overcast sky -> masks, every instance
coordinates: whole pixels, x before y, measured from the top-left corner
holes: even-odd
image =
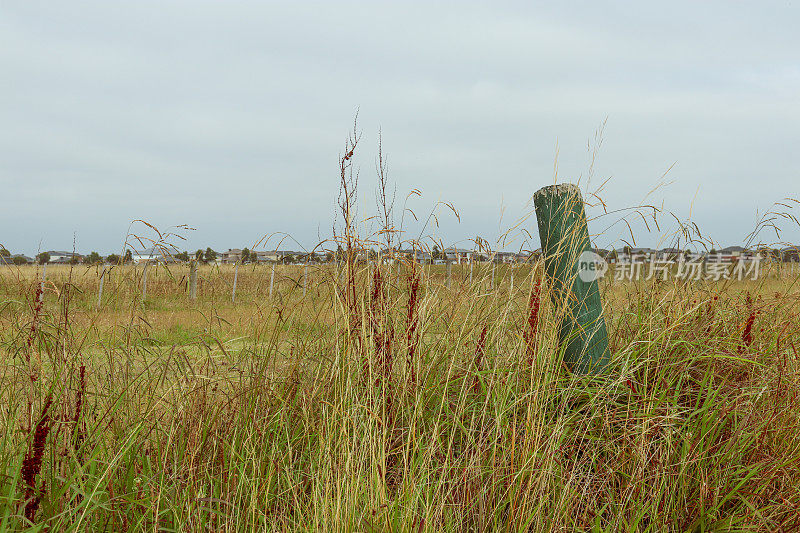
[[[78,251],[119,252],[132,219],[144,219],[164,230],[183,224],[191,226],[180,249],[249,247],[267,233],[287,232],[307,247],[330,235],[338,188],[337,161],[357,109],[362,139],[355,163],[361,170],[361,215],[374,212],[375,161],[379,128],[397,192],[398,223],[406,194],[416,188],[423,194],[406,204],[423,217],[441,200],[454,203],[461,221],[441,210],[439,238],[465,247],[477,235],[492,241],[531,211],[527,201],[541,186],[588,176],[596,131],[606,120],[589,190],[611,177],[601,196],[610,211],[638,205],[662,180],[668,182],[645,200],[691,219],[722,244],[740,244],[771,204],[800,192],[800,2],[614,2],[490,3],[284,3],[219,1],[47,2],[0,1],[0,244],[16,252],[71,248],[74,234]],[[617,243],[627,229],[619,223],[596,239],[599,244]],[[660,244],[641,224],[633,224],[638,245]],[[591,232],[600,232],[617,219],[609,216],[591,220]],[[800,241],[800,232],[786,223],[784,240]],[[520,227],[534,232],[536,227],[531,218]],[[134,225],[135,232],[151,236],[142,225]],[[420,231],[406,216],[406,228]]]

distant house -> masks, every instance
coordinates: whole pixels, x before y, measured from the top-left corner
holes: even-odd
[[[706,254],[706,261],[713,263],[732,263],[738,261],[739,258],[745,257],[748,253],[746,248],[739,246],[728,246],[718,251],[714,254],[710,253]]]
[[[773,248],[764,246],[757,249],[755,253],[761,256],[765,261],[770,262],[777,262],[782,260],[782,251],[778,249]]]
[[[134,264],[145,263],[161,263],[163,264],[181,262],[175,258],[169,249],[160,246],[156,246],[139,251],[133,251],[131,257]]]
[[[789,246],[781,250],[782,260],[785,262],[796,262],[800,261],[800,246]]]
[[[453,247],[448,247],[443,250],[443,255],[445,260],[457,263],[469,262],[471,257],[476,253],[472,250],[464,249]]]
[[[411,261],[419,263],[429,263],[431,260],[431,254],[426,251],[414,249],[402,249],[397,252],[407,261]]]
[[[161,256],[161,252],[153,248],[149,248],[144,250],[138,251],[133,251],[131,256],[133,263],[138,264],[144,262],[149,262]]]
[[[46,251],[50,258],[49,262],[59,264],[67,264],[74,260],[75,261],[82,261],[83,257],[82,255],[75,252],[59,251]]]
[[[32,264],[35,260],[33,258],[26,256],[22,254],[14,254],[10,256],[0,256],[0,265]]]
[[[633,261],[640,262],[646,262],[658,257],[659,251],[648,247],[626,247],[620,248],[612,251],[616,254],[608,253],[616,256],[616,262],[624,263]]]
[[[527,262],[535,258],[540,254],[540,250],[532,253],[527,251],[514,252],[506,251],[480,251],[451,247],[443,250],[443,255],[446,261],[450,261],[458,263],[495,261],[501,263]]]
[[[739,246],[730,246],[722,249],[720,252],[725,255],[728,255],[737,257],[743,255],[747,250],[746,248]]]
[[[516,252],[498,251],[493,254],[493,261],[496,263],[509,263],[514,262],[516,256]]]
[[[614,258],[615,262],[626,263],[631,261],[631,256],[627,252],[627,248],[619,248],[610,252]]]
[[[670,261],[674,262],[679,260],[679,258],[683,255],[684,251],[678,248],[671,247],[667,247],[657,251],[657,260],[664,261]]]
[[[643,260],[649,260],[657,255],[657,250],[651,248],[644,247],[640,248],[632,248],[631,252],[632,256],[639,258]]]
[[[257,262],[277,262],[280,258],[279,251],[256,251]]]
[[[218,258],[219,262],[224,263],[236,263],[240,261],[242,257],[242,249],[228,249],[228,252],[222,252],[218,254]]]
[[[264,258],[263,260],[272,261],[282,263],[292,263],[305,261],[307,259],[308,253],[299,251],[281,250],[274,250],[276,251],[258,252],[257,254],[260,262]]]

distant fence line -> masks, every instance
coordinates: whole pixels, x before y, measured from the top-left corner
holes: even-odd
[[[138,292],[128,288],[128,292],[138,293],[142,301],[168,292],[174,294],[185,293],[190,302],[204,296],[213,298],[228,292],[231,304],[237,304],[237,293],[243,280],[249,285],[242,295],[271,298],[296,291],[303,297],[307,297],[315,277],[330,283],[343,283],[342,264],[332,263],[310,263],[302,265],[282,265],[274,263],[254,263],[222,265],[216,264],[204,266],[205,275],[200,275],[200,265],[196,260],[185,263],[124,265],[122,270],[132,273],[134,286],[138,286]],[[603,283],[632,282],[630,281],[674,278],[686,281],[758,280],[762,278],[800,275],[800,265],[796,262],[783,263],[754,260],[733,262],[685,261],[672,262],[666,261],[638,262],[634,260],[609,264]],[[497,291],[501,288],[509,293],[521,288],[518,276],[529,276],[536,263],[493,263],[447,261],[442,265],[426,263],[384,262],[358,262],[357,268],[365,273],[378,264],[383,268],[395,271],[387,277],[400,287],[402,278],[417,272],[424,284],[448,290],[460,290],[467,286],[477,290]],[[101,307],[113,272],[120,268],[103,265],[96,268],[96,307]],[[39,298],[44,298],[44,289],[49,273],[46,264],[41,266]],[[166,279],[185,281],[182,289]],[[209,278],[207,270],[218,274]],[[184,274],[178,275],[184,269],[189,270]],[[245,277],[241,279],[240,266]],[[171,289],[164,289],[165,282]],[[207,294],[203,294],[205,284]]]

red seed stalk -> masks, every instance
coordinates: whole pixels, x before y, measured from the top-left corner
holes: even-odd
[[[523,336],[526,346],[526,352],[528,364],[531,365],[536,352],[536,336],[538,329],[539,313],[541,302],[541,295],[542,279],[541,277],[532,289],[528,304],[528,315],[526,327]]]
[[[744,342],[745,346],[750,346],[753,340],[752,333],[752,329],[755,321],[756,315],[756,310],[752,306],[752,298],[748,293],[747,298],[747,304],[750,309],[750,313],[746,322],[742,337],[742,341]]]
[[[381,375],[377,380],[383,379],[390,385],[393,362],[393,358],[391,351],[394,331],[390,324],[381,326],[381,318],[384,314],[385,295],[383,288],[383,279],[381,274],[380,267],[376,267],[373,272],[373,281],[369,312],[369,323],[375,351],[378,356],[378,365]]]
[[[477,391],[480,385],[479,373],[483,371],[483,359],[485,355],[486,338],[488,326],[484,325],[481,332],[476,346],[475,355],[475,362],[476,372],[473,385],[473,391]]]
[[[75,412],[74,413],[72,422],[73,426],[73,430],[75,438],[74,442],[76,447],[80,446],[83,440],[84,436],[80,426],[80,422],[86,385],[85,372],[85,365],[81,365],[79,369],[79,387],[76,398]]]
[[[49,393],[46,398],[42,409],[42,413],[40,419],[35,428],[33,440],[31,447],[24,459],[21,470],[21,476],[24,487],[24,495],[25,502],[24,516],[32,522],[39,505],[40,499],[40,495],[36,493],[36,479],[40,473],[46,441],[52,424],[49,411],[52,401],[52,394]]]
[[[713,298],[708,301],[706,306],[707,310],[707,325],[705,331],[706,335],[710,335],[711,333],[713,321],[715,313],[715,305],[719,298],[718,296],[714,296]]]
[[[741,344],[738,350],[740,354],[744,351],[744,347],[748,347],[753,343],[752,328],[753,328],[757,312],[753,307],[753,301],[751,295],[747,294],[746,300],[747,306],[750,310],[748,317],[743,330],[742,337],[743,347]]]
[[[30,357],[36,333],[39,316],[40,316],[43,304],[43,283],[37,283],[36,288],[32,318],[27,341],[26,362],[30,363]]]
[[[419,339],[417,334],[418,322],[418,318],[417,314],[419,287],[420,283],[419,278],[412,269],[412,276],[410,281],[409,294],[409,298],[407,306],[407,340],[408,346],[407,361],[411,374],[411,382],[415,383],[415,374],[413,365],[414,359],[418,346]]]

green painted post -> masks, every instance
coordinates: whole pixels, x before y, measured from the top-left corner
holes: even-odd
[[[592,374],[603,373],[609,360],[607,330],[602,311],[602,304],[597,279],[604,269],[591,249],[583,201],[578,187],[570,183],[544,187],[535,193],[534,202],[545,265],[545,272],[552,285],[552,295],[556,304],[562,311],[559,337],[564,349],[564,360],[575,372]]]

